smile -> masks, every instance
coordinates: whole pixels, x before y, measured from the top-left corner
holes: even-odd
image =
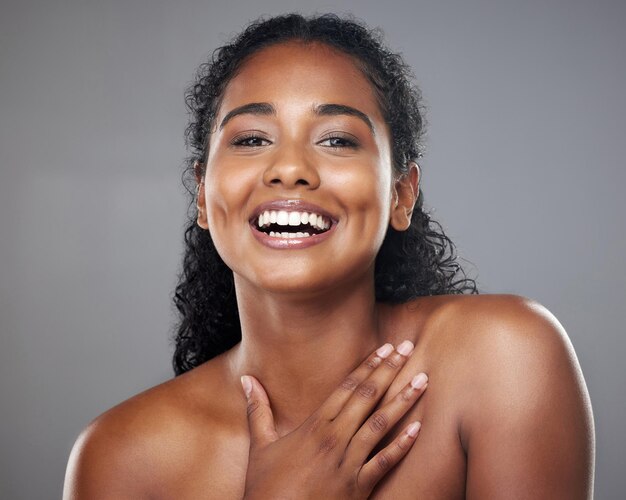
[[[279,238],[305,238],[326,232],[331,227],[331,222],[329,218],[323,215],[313,212],[308,212],[277,210],[266,210],[261,212],[256,220],[256,228],[272,237]]]
[[[294,200],[275,200],[264,203],[257,207],[249,221],[254,236],[262,245],[275,249],[303,249],[321,243],[334,233],[338,221],[324,209],[314,204],[298,199]]]

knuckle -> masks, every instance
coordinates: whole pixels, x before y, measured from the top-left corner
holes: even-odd
[[[376,465],[381,472],[386,472],[390,468],[392,464],[392,460],[390,455],[388,453],[382,452],[376,457]]]
[[[360,396],[366,399],[371,399],[375,398],[376,394],[377,394],[378,390],[375,384],[371,382],[365,382],[358,387],[357,392]]]
[[[399,452],[403,455],[410,447],[410,445],[406,440],[400,439],[396,442],[396,447],[401,451]]]
[[[358,382],[354,377],[350,376],[348,376],[341,382],[340,387],[341,388],[348,391],[352,392],[357,387],[358,383]]]
[[[318,447],[318,451],[323,454],[326,454],[333,450],[337,445],[338,441],[337,436],[333,434],[328,434],[322,438]]]
[[[250,401],[247,406],[247,416],[249,417],[254,415],[255,413],[258,414],[258,411],[261,405],[259,400],[255,398],[255,400]]]
[[[377,412],[370,418],[369,423],[370,428],[373,432],[378,433],[385,431],[389,425],[389,421],[386,415],[381,412]]]
[[[415,389],[409,388],[400,393],[400,399],[404,402],[412,402],[416,393]]]
[[[402,357],[400,356],[390,356],[384,360],[384,363],[389,367],[394,370],[398,369],[401,366],[402,362]]]
[[[378,367],[380,363],[380,358],[376,357],[374,358],[370,358],[365,361],[364,364],[368,369],[372,370]]]

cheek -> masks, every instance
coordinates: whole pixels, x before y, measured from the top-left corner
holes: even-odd
[[[211,224],[223,225],[227,217],[238,217],[242,212],[242,207],[245,208],[245,201],[249,195],[250,187],[250,173],[246,173],[245,169],[237,169],[236,166],[231,166],[223,163],[218,166],[213,166],[207,169],[205,184],[206,188],[207,214]]]
[[[206,182],[206,201],[208,230],[216,250],[224,262],[231,270],[236,271],[233,266],[237,263],[237,259],[233,257],[237,251],[237,246],[240,240],[239,235],[235,233],[234,229],[242,225],[233,223],[237,216],[233,209],[237,199],[241,198],[242,194],[238,188],[239,184],[236,182],[228,183],[224,177],[212,176],[207,175]]]
[[[374,168],[363,168],[346,171],[335,175],[333,180],[340,188],[343,195],[339,197],[348,216],[346,222],[350,230],[346,236],[354,237],[355,232],[359,234],[362,240],[361,246],[368,254],[372,252],[377,253],[387,231],[390,217],[391,193],[391,174],[387,169],[387,165],[382,164]],[[370,245],[362,245],[367,241]]]
[[[374,211],[378,211],[381,218],[388,218],[391,199],[391,174],[387,172],[385,166],[382,165],[375,168],[358,168],[344,171],[334,174],[332,181],[344,194],[346,207],[353,211],[366,211],[370,213]]]
[[[205,184],[206,188],[206,204],[208,228],[217,251],[229,266],[228,257],[236,248],[240,241],[241,233],[247,226],[246,212],[251,189],[250,179],[246,178],[246,173],[224,165],[207,169]]]

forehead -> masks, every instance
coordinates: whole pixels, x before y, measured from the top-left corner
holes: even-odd
[[[245,61],[236,75],[228,84],[224,93],[218,116],[223,116],[229,109],[250,102],[270,102],[276,104],[280,109],[281,103],[293,106],[296,101],[309,108],[311,104],[335,103],[352,106],[366,113],[372,118],[384,121],[372,85],[351,56],[324,44],[293,41],[267,47],[252,55]]]

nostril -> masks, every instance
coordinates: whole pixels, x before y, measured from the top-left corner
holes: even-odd
[[[310,184],[307,180],[303,179],[298,179],[295,183],[295,185],[300,185],[309,186]],[[275,179],[270,180],[270,184],[282,184],[283,182],[282,180],[278,178],[273,178]]]

